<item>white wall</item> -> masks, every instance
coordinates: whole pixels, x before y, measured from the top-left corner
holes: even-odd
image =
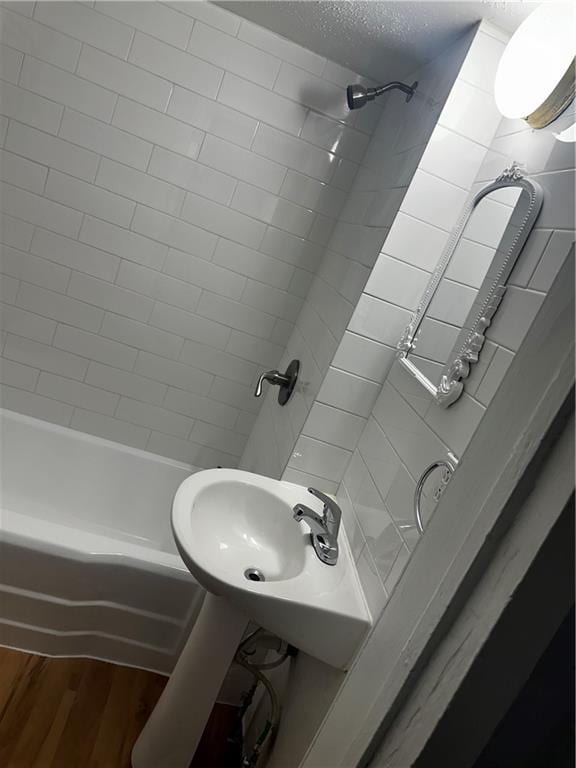
[[[355,181],[347,198],[282,360],[283,367],[293,358],[299,358],[302,365],[300,379],[293,397],[283,409],[276,404],[276,392],[269,392],[241,460],[242,468],[335,492],[394,355],[393,346],[407,312],[388,330],[389,346],[346,332],[365,285],[454,81],[471,39],[469,34],[435,60],[405,78],[407,82],[419,81],[417,92],[408,104],[401,92],[392,92],[357,113],[380,118]]]
[[[0,23],[0,107],[2,242],[2,406],[202,466],[236,466],[261,403],[252,396],[257,373],[278,364],[370,137],[372,113],[348,114],[343,85],[357,75],[215,6],[203,2],[149,3],[2,3]]]

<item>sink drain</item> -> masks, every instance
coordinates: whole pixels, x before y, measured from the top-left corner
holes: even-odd
[[[265,578],[264,574],[257,568],[247,568],[244,572],[244,576],[249,580],[253,581],[264,582]]]

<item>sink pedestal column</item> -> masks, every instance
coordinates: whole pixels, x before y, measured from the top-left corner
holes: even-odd
[[[219,691],[248,623],[248,618],[224,599],[207,593],[201,611],[164,690],[157,704],[132,750],[132,768],[188,768],[197,747]]]

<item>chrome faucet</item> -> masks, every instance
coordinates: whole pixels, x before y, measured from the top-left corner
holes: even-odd
[[[341,509],[333,499],[321,492],[313,488],[308,488],[308,492],[323,502],[324,506],[322,514],[317,513],[306,505],[300,504],[295,505],[293,509],[293,518],[298,521],[305,520],[311,530],[312,544],[317,555],[322,562],[328,565],[336,565],[339,553],[338,536],[341,518]]]

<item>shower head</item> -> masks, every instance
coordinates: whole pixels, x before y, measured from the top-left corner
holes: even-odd
[[[373,100],[378,96],[390,90],[398,89],[407,94],[406,102],[410,101],[418,85],[418,81],[416,81],[410,86],[400,82],[395,81],[375,88],[367,88],[358,84],[347,85],[347,102],[350,110],[358,109],[362,107],[369,101]]]

